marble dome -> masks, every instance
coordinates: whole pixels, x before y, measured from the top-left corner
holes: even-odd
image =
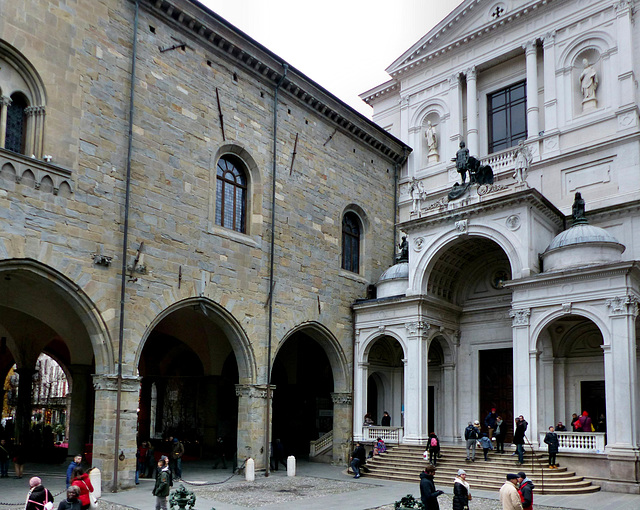
[[[387,269],[381,276],[376,285],[377,293],[378,298],[402,295],[406,294],[406,290],[408,286],[409,266],[408,262],[400,262]]]

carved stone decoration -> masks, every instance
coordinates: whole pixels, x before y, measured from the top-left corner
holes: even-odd
[[[431,121],[427,121],[427,127],[425,131],[425,137],[427,142],[428,152],[428,159],[429,163],[435,163],[439,161],[438,142],[437,133],[435,128],[432,124]]]
[[[505,224],[509,230],[514,231],[518,230],[519,229],[521,225],[521,221],[519,215],[511,215],[506,219]]]
[[[353,400],[352,393],[344,393],[332,392],[331,396],[333,404],[342,405],[351,405]]]
[[[419,332],[419,330],[426,329],[428,330],[430,327],[430,325],[422,321],[415,321],[413,322],[405,323],[405,327],[409,335],[417,335]]]
[[[469,220],[466,219],[455,222],[455,227],[459,234],[463,235],[468,233],[468,221]]]
[[[634,296],[628,295],[627,296],[617,297],[606,300],[607,307],[610,308],[610,316],[627,315],[638,316],[639,312],[639,300]]]
[[[572,303],[563,303],[562,306],[562,311],[565,313],[570,314],[572,311]]]
[[[117,391],[118,386],[117,383],[117,376],[108,374],[106,375],[93,375],[93,386],[96,391],[102,390],[109,391]],[[137,376],[123,376],[121,386],[121,390],[127,392],[138,392],[140,389],[140,382],[142,378]]]
[[[514,309],[510,310],[509,315],[513,320],[513,326],[529,326],[531,310],[527,308],[528,309]]]
[[[524,143],[524,140],[520,140],[514,152],[514,158],[515,162],[513,178],[519,183],[526,184],[527,175],[533,158],[532,150]]]
[[[423,237],[419,237],[414,240],[414,244],[413,245],[414,251],[418,252],[419,251],[424,247],[425,241]]]
[[[267,395],[267,389],[266,385],[256,385],[236,384],[236,396],[239,397],[252,398],[256,398],[265,399]],[[272,393],[276,388],[276,385],[271,385],[271,389]]]
[[[383,333],[385,331],[386,327],[385,325],[379,325],[377,329],[378,329],[379,333]]]

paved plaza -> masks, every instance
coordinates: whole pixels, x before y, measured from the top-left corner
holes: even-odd
[[[391,509],[393,502],[410,493],[419,497],[419,485],[363,478],[356,480],[346,474],[342,468],[325,464],[300,462],[297,467],[297,476],[293,478],[287,477],[286,471],[273,472],[267,479],[259,472],[254,482],[246,482],[242,476],[231,476],[231,470],[213,470],[208,462],[202,461],[195,463],[187,463],[184,467],[185,484],[197,494],[196,510],[245,510],[249,508],[259,508],[265,510],[307,510],[348,509],[352,510]],[[23,479],[0,479],[0,510],[15,510],[23,507],[29,478],[37,474],[56,497],[58,503],[64,495],[65,466],[59,465],[29,464]],[[600,492],[588,495],[549,496],[536,494],[535,498],[536,508],[549,507],[556,509],[614,510],[637,510],[640,506],[640,495]],[[155,502],[151,492],[154,482],[149,479],[142,479],[136,488],[116,493],[103,493],[101,500],[101,510],[119,510],[124,507],[153,510]],[[491,510],[500,508],[497,491],[472,491],[474,499],[470,505],[470,510]],[[446,494],[439,498],[442,510],[450,508],[450,488],[442,487]],[[174,484],[174,488],[179,487],[179,482]]]

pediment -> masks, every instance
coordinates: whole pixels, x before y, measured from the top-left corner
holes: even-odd
[[[425,63],[427,60],[471,42],[487,33],[500,29],[507,24],[532,14],[540,6],[550,3],[551,0],[466,0],[461,3],[444,19],[404,53],[385,70],[393,76],[408,68]]]

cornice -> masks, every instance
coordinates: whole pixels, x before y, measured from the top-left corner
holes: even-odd
[[[390,80],[380,85],[362,93],[358,96],[368,104],[380,98],[393,92],[397,91],[401,88],[396,80]]]
[[[232,61],[261,80],[268,82],[274,87],[284,75],[287,64],[288,70],[280,90],[323,117],[333,126],[349,136],[355,137],[391,161],[402,164],[412,149],[352,108],[325,89],[243,32],[238,29],[196,0],[141,0],[141,6],[171,25],[185,33],[209,50]]]
[[[500,209],[509,208],[522,203],[528,203],[532,205],[559,228],[563,228],[565,223],[565,216],[547,199],[535,188],[531,188],[515,192],[509,195],[500,195],[495,198],[449,210],[443,211],[428,217],[415,219],[397,224],[399,228],[408,233],[424,229],[441,223],[484,214],[490,211]]]

